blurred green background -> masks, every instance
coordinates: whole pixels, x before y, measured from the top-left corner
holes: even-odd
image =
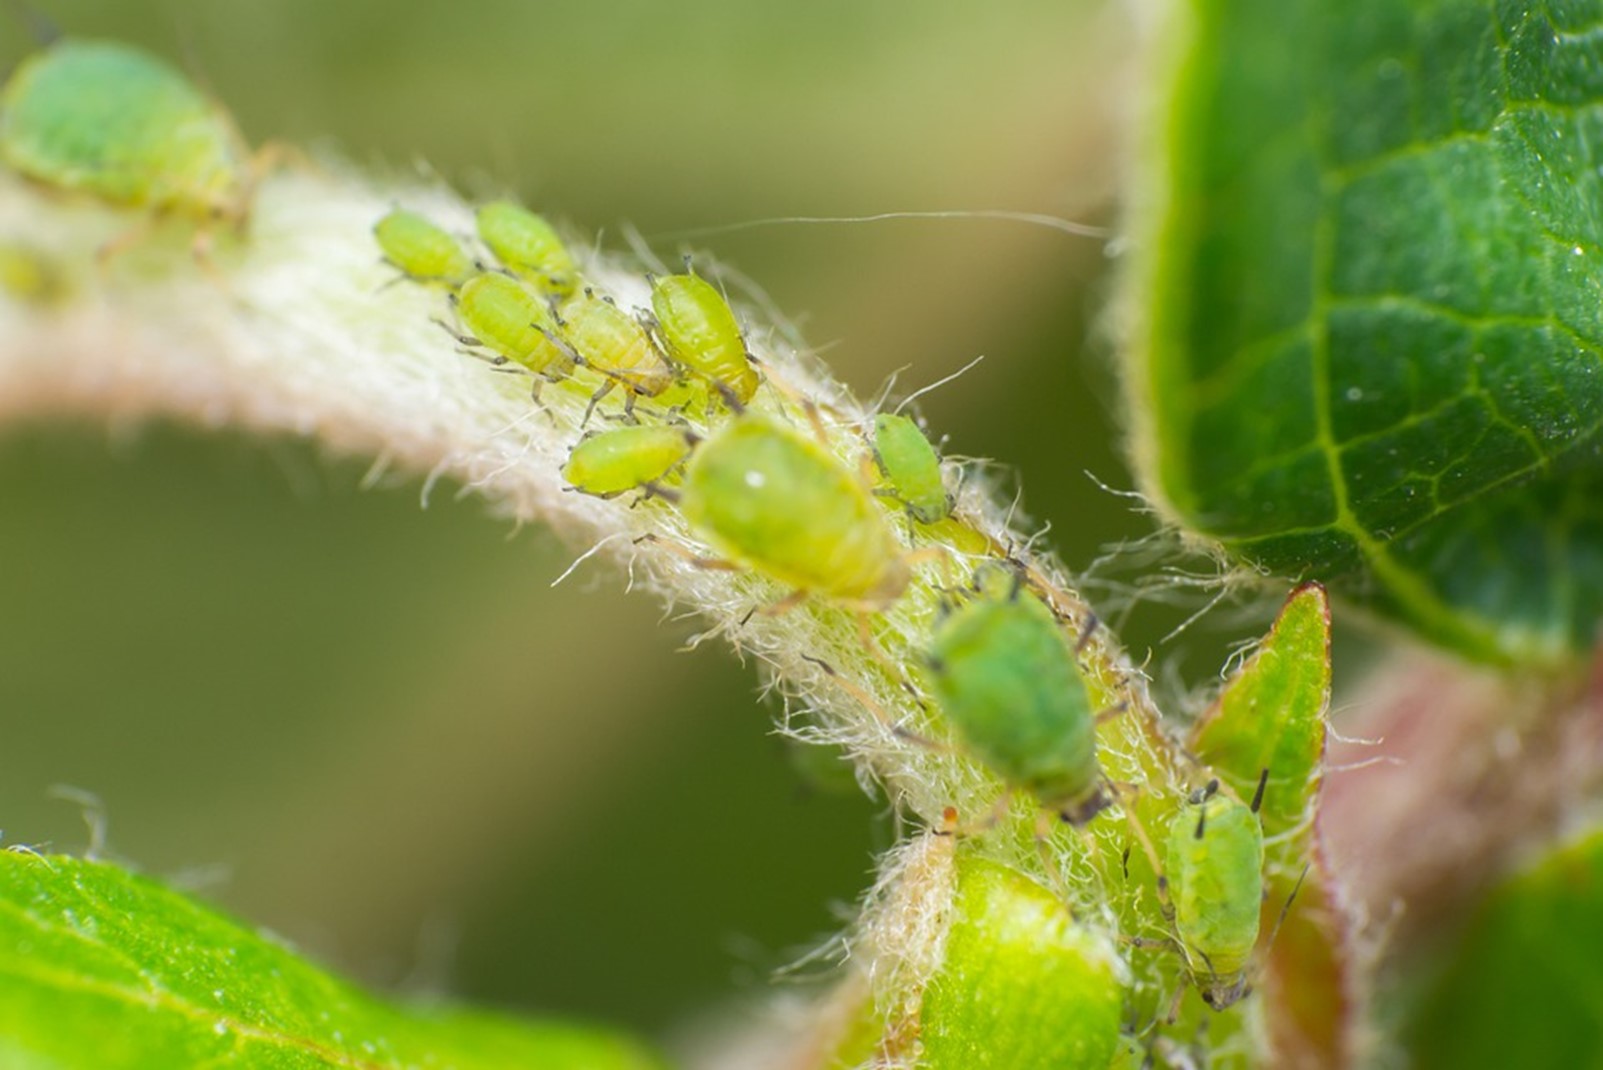
[[[417,483],[360,491],[363,463],[327,460],[302,442],[248,442],[163,428],[11,428],[0,434],[0,810],[6,840],[78,848],[84,835],[74,807],[47,797],[57,782],[97,792],[110,810],[112,850],[150,872],[196,881],[207,895],[360,978],[509,1005],[603,1016],[661,1035],[708,1011],[763,995],[770,971],[837,926],[893,834],[880,802],[809,791],[790,767],[750,668],[714,648],[678,655],[695,622],[665,621],[651,600],[626,596],[618,572],[592,564],[555,591],[548,586],[577,551],[536,530],[517,534],[442,487],[421,510]],[[132,39],[186,64],[235,109],[249,137],[325,145],[373,167],[407,171],[420,159],[471,194],[511,191],[614,247],[625,222],[649,237],[767,217],[997,207],[1107,222],[1127,104],[1130,33],[1108,4],[1090,2],[750,4],[727,0],[590,4],[100,0],[39,5],[70,33]],[[1083,474],[1130,487],[1111,415],[1115,391],[1097,326],[1111,264],[1100,243],[1010,223],[963,221],[769,227],[698,238],[696,245],[758,280],[853,387],[872,394],[897,367],[908,390],[987,355],[981,367],[922,403],[950,453],[1002,459],[1029,489],[1023,504],[1072,567],[1087,565],[1105,542],[1147,534],[1152,524]],[[0,23],[6,65],[30,47],[16,20]],[[1126,633],[1138,653],[1159,629]]]

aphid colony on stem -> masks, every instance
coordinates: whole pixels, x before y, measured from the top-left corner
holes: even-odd
[[[688,530],[719,555],[718,567],[746,569],[790,588],[771,613],[810,597],[856,614],[871,645],[866,618],[893,609],[916,578],[918,528],[954,520],[947,467],[916,422],[894,413],[875,416],[855,470],[830,442],[817,410],[754,361],[735,313],[717,288],[691,271],[650,278],[650,313],[628,311],[593,286],[549,222],[512,202],[496,201],[477,210],[474,227],[485,258],[428,218],[397,208],[372,227],[379,252],[408,280],[447,292],[457,341],[496,366],[529,374],[539,383],[572,385],[589,394],[581,428],[615,389],[623,393],[619,426],[579,438],[563,471],[573,490],[605,498],[640,490],[676,507]],[[252,157],[228,114],[166,63],[121,44],[58,41],[23,62],[0,88],[0,163],[39,184],[144,212],[134,228],[102,249],[103,257],[128,244],[163,215],[183,216],[196,223],[195,249],[204,251],[210,225],[246,221],[262,159]],[[965,752],[989,768],[1010,792],[1023,790],[1068,821],[1083,825],[1120,797],[1099,769],[1096,712],[1069,628],[1026,584],[982,535],[976,587],[929,628],[921,671],[937,712]],[[1163,907],[1188,976],[1210,1006],[1222,1010],[1244,995],[1259,931],[1264,845],[1257,814],[1262,785],[1251,806],[1211,788],[1193,794],[1171,821],[1163,865],[1148,842]],[[898,536],[897,511],[909,516],[909,541]],[[873,700],[853,683],[849,690],[872,708]],[[992,577],[1011,576],[1005,591]]]

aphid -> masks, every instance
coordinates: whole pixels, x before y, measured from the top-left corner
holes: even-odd
[[[689,526],[727,558],[795,588],[795,599],[814,592],[868,613],[882,610],[893,604],[910,583],[911,566],[874,499],[853,474],[819,443],[785,426],[748,412],[739,415],[693,453],[677,498]]]
[[[415,281],[442,283],[452,287],[458,287],[476,272],[473,261],[458,241],[442,228],[419,214],[396,208],[375,223],[373,234],[387,262]]]
[[[510,201],[497,201],[481,206],[476,213],[478,235],[507,269],[533,283],[546,292],[559,296],[568,296],[575,287],[578,275],[577,267],[566,247],[549,223],[542,217]]]
[[[758,388],[759,378],[750,361],[738,322],[728,303],[713,285],[693,274],[688,273],[656,278],[652,280],[652,302],[657,334],[667,355],[692,372],[720,387],[741,403],[749,401]]]
[[[688,456],[697,439],[683,428],[655,425],[641,425],[615,429],[587,436],[574,447],[561,473],[574,490],[604,498],[610,497],[660,481]]]
[[[1264,836],[1258,816],[1267,780],[1266,768],[1250,807],[1231,797],[1219,793],[1217,780],[1191,795],[1169,829],[1166,860],[1166,881],[1177,942],[1193,982],[1209,1006],[1220,1011],[1234,1004],[1248,992],[1248,968],[1259,934],[1263,889]]]
[[[226,220],[242,225],[248,214],[255,177],[259,170],[231,117],[172,66],[137,49],[113,42],[61,40],[23,61],[0,91],[0,161],[31,179],[64,189],[89,193],[112,203],[187,216],[201,221]],[[102,250],[105,256],[141,233],[137,230]],[[204,248],[203,233],[197,235],[197,249]]]
[[[889,483],[891,495],[902,502],[914,518],[923,524],[934,524],[951,514],[953,502],[942,479],[940,458],[926,436],[912,419],[897,414],[883,413],[875,417],[873,451],[878,467]]]
[[[1009,787],[1030,790],[1047,809],[1078,825],[1089,821],[1110,803],[1101,786],[1095,734],[1097,715],[1072,651],[1051,611],[1037,599],[1021,591],[1015,579],[1006,595],[987,589],[937,623],[926,663],[937,706],[970,750],[989,765]]]
[[[585,416],[586,421],[597,403],[615,386],[623,386],[627,391],[625,411],[632,413],[635,396],[655,396],[667,390],[674,382],[672,370],[655,346],[645,328],[632,316],[618,308],[611,301],[587,291],[562,306],[558,322],[562,335],[582,363],[605,376],[608,381],[593,396]]]
[[[455,336],[465,345],[486,347],[497,355],[492,363],[501,364],[511,361],[548,380],[557,381],[572,372],[575,364],[573,354],[554,337],[554,317],[547,305],[513,278],[497,273],[486,273],[470,277],[452,297],[459,323],[469,333]]]

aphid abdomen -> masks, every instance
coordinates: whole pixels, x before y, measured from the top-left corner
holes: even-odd
[[[849,471],[819,445],[796,432],[749,413],[738,418],[693,454],[682,489],[681,508],[693,529],[731,559],[798,589],[813,591],[864,608],[882,609],[898,598],[909,580],[909,569],[881,511]]]
[[[1088,818],[1100,807],[1099,769],[1096,756],[1095,719],[1089,695],[1055,619],[1047,608],[1029,595],[1017,594],[1008,598],[981,597],[960,607],[937,626],[930,653],[930,676],[939,708],[963,740],[1008,785],[1032,791],[1045,807]]]
[[[757,390],[759,379],[748,358],[742,333],[733,311],[715,287],[692,273],[658,278],[653,284],[652,303],[658,332],[668,356],[699,376],[725,388],[741,403],[748,402]]]
[[[649,425],[614,429],[587,437],[574,447],[562,474],[574,488],[582,492],[603,497],[610,497],[662,479],[689,455],[694,439],[681,428]]]
[[[176,69],[136,49],[116,43],[63,40],[24,61],[0,91],[0,161],[35,180],[66,189],[90,193],[112,203],[158,209],[172,208],[194,217],[243,214],[249,171],[247,153],[229,117]]]
[[[474,263],[457,240],[442,228],[417,213],[396,209],[385,215],[373,228],[374,236],[387,262],[415,281],[441,283],[451,286],[459,286],[475,273]]]
[[[943,482],[940,458],[926,436],[913,420],[896,414],[881,414],[875,418],[874,448],[875,458],[895,494],[921,523],[932,524],[946,517],[951,512],[951,499]]]
[[[1239,995],[1240,979],[1247,967],[1258,938],[1263,894],[1263,834],[1257,815],[1239,801],[1216,793],[1199,803],[1188,803],[1174,819],[1168,838],[1166,872],[1177,934],[1195,982],[1202,990]]]
[[[554,320],[546,304],[511,277],[487,272],[473,277],[462,286],[458,294],[457,313],[463,327],[485,346],[497,354],[547,378],[556,379],[568,374],[574,367],[573,357],[553,336]]]
[[[560,314],[563,336],[586,365],[639,395],[656,396],[673,384],[672,371],[651,340],[645,329],[635,318],[604,299],[586,293],[564,304]]]
[[[481,238],[500,262],[515,274],[533,283],[543,291],[558,296],[569,295],[576,286],[578,271],[570,253],[552,226],[542,217],[510,201],[496,201],[480,207],[476,214],[477,229]]]

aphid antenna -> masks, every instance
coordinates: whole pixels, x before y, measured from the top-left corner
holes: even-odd
[[[1011,222],[1042,227],[1077,237],[1108,239],[1112,234],[1108,228],[1079,222],[1047,214],[1000,209],[972,209],[965,210],[896,211],[857,216],[802,216],[768,217],[706,227],[681,230],[654,235],[664,240],[715,235],[773,225],[823,225],[854,224],[906,220],[939,220]]]
[[[1261,771],[1250,807],[1251,812],[1255,815],[1259,814],[1265,793],[1270,770],[1266,767]]]
[[[915,391],[902,400],[892,412],[899,415],[902,410],[916,399],[932,391],[957,379],[982,362],[986,358],[983,354],[976,357],[967,364],[946,376]]]

